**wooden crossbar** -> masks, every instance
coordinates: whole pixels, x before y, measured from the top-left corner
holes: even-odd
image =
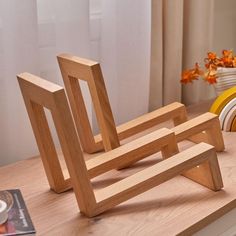
[[[170,129],[174,131],[174,132],[176,136],[176,141],[179,142],[188,139],[196,143],[204,142],[212,145],[215,147],[216,151],[223,151],[225,148],[223,139],[220,127],[218,116],[212,113],[208,112],[197,117],[187,121],[172,128]],[[135,163],[137,161],[135,160],[129,162],[129,165],[125,165],[121,167],[124,168],[122,167],[127,167]]]
[[[176,139],[173,131],[165,128],[161,129],[141,137],[119,147],[108,152],[106,152],[98,156],[86,161],[87,170],[91,179],[97,176],[114,169],[129,165],[153,154],[161,151],[163,158],[167,158],[173,155],[178,152],[178,148],[176,143]],[[69,190],[69,185],[72,189],[70,178],[66,180],[67,184],[67,190]]]
[[[130,137],[134,135],[142,132],[156,125],[164,122],[169,120],[173,120],[174,123],[181,118],[182,122],[186,121],[185,117],[186,109],[184,105],[180,103],[176,102],[175,102],[161,108],[138,117],[132,120],[120,125],[116,128],[119,139],[120,140],[122,140]],[[96,142],[100,145],[101,142],[102,144],[102,136],[99,134],[94,137]]]
[[[91,178],[95,177],[103,173],[112,169],[118,168],[125,165],[129,165],[129,164],[144,158],[160,151],[161,151],[164,158],[167,158],[174,154],[178,152],[178,146],[177,148],[174,132],[165,128],[161,129],[130,142],[106,153],[100,155],[87,161],[86,162],[87,167]]]
[[[216,149],[216,151],[223,151],[225,148],[219,121],[218,116],[212,113],[208,112],[181,124],[171,129],[175,132],[177,141],[178,142],[188,139],[192,140],[197,143],[203,141],[213,145]],[[198,135],[198,137],[194,137],[194,135]],[[205,133],[201,132],[205,131]]]
[[[204,143],[200,143],[180,153],[150,167],[143,170],[116,183],[97,191],[96,196],[96,203],[95,209],[89,212],[88,216],[95,216],[117,205],[162,183],[178,175],[183,172],[190,170],[197,166],[205,163],[209,163],[211,168],[210,170],[211,176],[211,180],[214,186],[214,190],[219,190],[223,187],[223,183],[221,178],[219,174],[220,171],[216,155],[214,148],[210,145]]]

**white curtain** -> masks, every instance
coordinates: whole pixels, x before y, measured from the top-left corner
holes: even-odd
[[[26,71],[43,77],[46,79],[62,84],[62,80],[58,68],[56,57],[57,53],[66,52],[73,53],[82,56],[89,57],[89,0],[37,0],[1,0],[0,3],[0,165],[12,162],[21,159],[33,156],[38,154],[37,148],[30,124],[16,78],[16,74]]]
[[[116,123],[119,124],[129,120],[147,112],[148,110],[149,95],[150,67],[151,18],[151,1],[136,0],[135,2],[131,0],[103,0],[101,9],[102,13],[101,22],[101,50],[100,59],[114,115]]]
[[[27,71],[59,84],[63,85],[56,59],[56,55],[62,52],[71,53],[78,56],[90,58],[101,62],[102,67],[115,118],[117,124],[128,120],[148,111],[149,88],[150,42],[151,0],[145,1],[139,0],[135,1],[127,0],[29,0],[0,0],[0,7],[0,124],[0,165],[1,165],[32,156],[37,155],[38,151],[24,104],[16,79],[16,74]],[[89,117],[93,117],[92,125],[95,129],[96,124],[89,95],[85,85],[83,91],[85,95]],[[56,135],[53,133],[54,140]]]
[[[36,154],[35,142],[33,138],[29,123],[18,86],[16,78],[16,74],[25,71],[37,74],[39,73],[38,66],[39,61],[38,52],[37,25],[37,11],[36,1],[28,0],[17,1],[17,0],[5,1],[1,0],[0,3],[0,54],[0,116],[0,164],[11,162],[21,158],[25,155],[31,156]]]

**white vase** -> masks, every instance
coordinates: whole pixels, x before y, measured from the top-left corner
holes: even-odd
[[[224,91],[234,86],[236,86],[236,68],[229,68],[219,67],[221,68],[217,68],[217,74],[218,78],[217,79],[217,83],[214,85],[215,89],[217,95],[219,95]]]

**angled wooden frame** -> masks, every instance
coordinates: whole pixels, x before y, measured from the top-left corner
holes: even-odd
[[[191,121],[188,121],[187,116],[186,109],[183,104],[176,102],[168,105],[130,121],[117,127],[115,125],[113,116],[108,97],[101,69],[99,63],[70,55],[66,54],[62,54],[57,57],[68,96],[71,105],[72,111],[83,150],[86,152],[91,153],[101,150],[104,146],[105,151],[108,151],[119,146],[120,145],[120,141],[154,126],[168,120],[173,120],[174,125],[178,127],[173,129],[177,135],[177,140],[181,141],[185,139],[189,139],[194,142],[198,143],[203,141],[208,143],[214,145],[217,151],[224,151],[224,143],[217,116],[208,113]],[[101,134],[94,137],[92,131],[87,114],[79,83],[79,80],[87,81],[91,96],[94,106]],[[186,121],[185,125],[178,126]]]
[[[59,193],[71,188],[71,184],[70,181],[64,179],[63,173],[60,164],[55,147],[48,124],[44,109],[44,107],[50,110],[55,123],[56,125],[55,118],[57,121],[56,101],[57,96],[63,96],[64,92],[63,88],[55,84],[54,84],[28,73],[23,73],[17,76],[19,84],[31,124],[35,137],[47,177],[51,190],[52,188],[55,192]]]
[[[27,73],[24,73],[17,76],[38,145],[49,182],[52,188],[58,187],[57,190],[65,188],[70,181],[73,187],[79,207],[81,212],[90,217],[95,216],[127,200],[152,188],[168,180],[181,173],[187,177],[215,191],[220,190],[223,186],[221,175],[216,154],[213,146],[204,143],[198,144],[180,153],[179,154],[174,132],[165,128],[154,132],[142,137],[93,159],[85,163],[83,155],[75,129],[73,121],[63,88],[53,84],[40,78]],[[133,158],[139,159],[160,150],[165,160],[118,182],[102,189],[94,193],[90,180],[90,178],[125,164]],[[53,119],[70,176],[70,180],[64,180],[63,176],[43,108],[44,106],[51,111]]]
[[[104,146],[106,152],[121,145],[119,141],[143,131],[157,124],[165,121],[171,119],[176,123],[181,123],[186,120],[186,111],[184,105],[179,103],[174,103],[158,110],[144,115],[136,119],[122,125],[116,128],[105,85],[101,69],[99,63],[89,60],[65,54],[62,54],[57,57],[60,68],[70,103],[76,126],[80,139],[82,147],[85,152],[91,153],[102,150]],[[79,82],[79,80],[87,81],[101,134],[94,137],[92,131],[89,121]]]
[[[84,59],[79,59],[81,63],[77,63],[77,58],[73,57],[71,61],[67,60],[67,56],[63,57],[58,57],[58,61],[60,66],[65,86],[70,103],[74,118],[77,130],[83,150],[89,153],[93,153],[103,149],[103,144],[106,151],[108,151],[117,147],[120,146],[119,138],[116,132],[116,128],[111,109],[100,66],[98,63]],[[99,143],[95,142],[82,94],[78,79],[82,80],[87,82],[98,121],[103,141]]]
[[[45,107],[50,110],[59,135],[60,127],[55,110],[60,105],[55,97],[59,92],[62,100],[61,104],[67,104],[67,101],[62,87],[28,73],[23,73],[17,76],[18,80],[25,103],[32,127],[38,146],[48,180],[51,189],[58,193],[71,189],[71,184],[70,179],[64,179],[60,164],[49,128],[43,107]],[[162,151],[164,157],[167,157],[170,148],[177,150],[177,146],[171,147],[172,143],[175,143],[174,133],[169,131],[168,129],[162,129],[138,139],[113,151],[108,155],[104,154],[98,157],[92,159],[86,162],[90,178],[96,177],[98,175],[124,164],[129,164],[131,159],[137,161],[158,151]],[[65,142],[63,142],[62,138],[58,135],[61,142],[62,150],[64,155],[67,155],[68,149]],[[63,116],[69,116],[70,111],[67,105],[64,105],[66,108]],[[79,141],[75,145],[80,146]]]

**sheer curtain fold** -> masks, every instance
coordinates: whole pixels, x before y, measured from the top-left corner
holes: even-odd
[[[136,0],[134,5],[134,0],[50,0],[0,0],[0,69],[1,86],[0,101],[1,108],[0,127],[2,132],[0,146],[1,153],[0,158],[0,165],[35,155],[36,156],[38,152],[16,79],[16,74],[25,71],[33,73],[53,82],[63,85],[56,59],[56,55],[63,52],[69,53],[101,62],[105,80],[117,124],[129,120],[147,112],[148,108],[149,90],[150,40],[150,21],[151,1]],[[85,84],[82,85],[86,100],[87,110],[95,128],[95,116],[92,112],[92,106],[89,94]],[[91,24],[90,7],[92,3],[96,4],[96,9],[93,15],[93,19],[101,17],[94,25]],[[92,52],[92,46],[96,49],[96,53]],[[15,114],[16,110],[18,114],[17,120]],[[53,134],[54,140],[57,135]],[[93,58],[95,54],[97,58]]]
[[[109,95],[115,119],[117,124],[127,121],[147,112],[149,99],[149,81],[150,76],[149,72],[150,58],[150,52],[151,4],[151,0],[146,1],[140,0],[132,1],[134,0],[102,0],[102,16],[101,25],[102,29],[101,38],[101,55],[100,60],[104,74],[104,78],[107,85]]]
[[[202,0],[185,0],[184,5],[184,23],[183,46],[183,69],[189,68],[193,67],[196,62],[199,62],[204,67],[204,59],[206,56],[207,52],[213,50],[213,40],[214,18],[214,0],[210,0],[206,1]],[[204,82],[205,81],[200,80],[195,83],[182,86],[182,100],[186,105],[196,103],[200,101],[209,99],[215,96],[213,87]]]
[[[151,48],[150,75],[150,81],[149,104],[149,110],[153,110],[158,107],[161,107],[163,104],[163,73],[163,37],[163,1],[161,0],[152,0],[151,21]]]
[[[183,0],[152,0],[152,29],[151,33],[152,37],[151,44],[150,84],[149,105],[149,111],[174,101],[179,101],[181,98],[181,86],[179,83],[179,75],[182,69],[182,51],[183,29]]]
[[[214,0],[205,1],[203,0],[152,0],[152,35],[151,40],[151,67],[149,103],[149,111],[174,101],[181,101],[187,104],[195,103],[205,99],[208,99],[214,96],[213,89],[205,83],[200,82],[185,86],[181,86],[179,81],[181,77],[181,73],[183,69],[189,68],[193,67],[196,61],[202,62],[206,54],[206,52],[212,49],[212,43],[214,8]]]
[[[181,73],[182,67],[182,54],[183,24],[183,0],[174,1],[170,0],[164,0],[163,3],[163,62],[163,75],[164,79],[163,84],[164,84],[163,89],[163,104],[165,105],[170,103],[174,101],[179,101],[181,98],[181,86],[179,83],[179,79],[178,75]]]
[[[0,166],[9,163],[25,158],[37,155],[38,151],[20,91],[17,83],[16,74],[27,71],[57,83],[63,84],[57,63],[56,54],[64,52],[72,53],[86,57],[89,57],[89,2],[86,0],[54,0],[50,1],[44,0],[1,0],[0,5],[0,107],[1,112],[0,117]]]
[[[37,12],[36,1],[28,0],[17,1],[19,0],[5,1],[1,0],[0,3],[0,49],[0,63],[1,67],[0,74],[0,154],[0,165],[20,159],[22,154],[29,154],[35,153],[35,142],[32,138],[32,132],[29,126],[28,118],[24,108],[23,100],[19,90],[16,78],[16,74],[26,71],[33,73],[38,73],[39,71],[37,67],[38,63],[38,54],[37,27]]]

